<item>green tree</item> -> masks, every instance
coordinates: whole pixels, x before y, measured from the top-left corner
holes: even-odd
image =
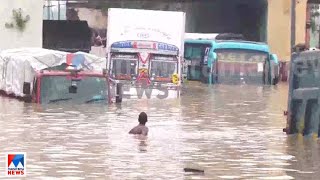
[[[310,14],[311,20],[310,24],[311,26],[311,31],[313,32],[317,31],[317,26],[316,21],[317,17],[319,17],[320,16],[319,7],[320,7],[319,4],[310,4],[309,6],[310,10]]]

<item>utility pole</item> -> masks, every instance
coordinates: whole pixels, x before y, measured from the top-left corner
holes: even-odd
[[[291,0],[291,51],[290,62],[289,61],[290,70],[287,70],[287,68],[283,68],[282,70],[283,72],[281,73],[285,74],[284,70],[285,71],[290,72],[288,73],[289,77],[287,80],[289,81],[289,89],[288,98],[290,99],[292,98],[293,84],[293,73],[295,73],[296,72],[292,72],[291,68],[293,67],[292,65],[293,63],[291,62],[293,59],[293,54],[294,50],[293,48],[295,45],[295,33],[296,27],[295,29],[296,22],[295,24],[296,18],[296,0]],[[287,127],[282,130],[288,134],[292,134],[292,130],[291,126],[292,126],[290,114],[287,114]],[[290,111],[291,109],[291,102],[290,100],[287,106],[287,110]],[[287,67],[287,63],[285,66]]]
[[[60,20],[60,0],[58,0],[58,20]]]
[[[296,0],[291,0],[291,55],[293,51],[293,47],[295,46],[296,30]]]
[[[48,0],[47,3],[47,17],[49,21],[50,19],[50,10],[51,4],[50,0]]]

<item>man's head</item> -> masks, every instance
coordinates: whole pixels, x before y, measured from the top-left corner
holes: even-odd
[[[141,112],[139,115],[139,116],[138,120],[140,124],[145,125],[147,121],[147,114],[145,112]]]

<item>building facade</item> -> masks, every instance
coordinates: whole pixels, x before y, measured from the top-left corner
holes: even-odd
[[[3,49],[15,48],[24,47],[42,47],[42,31],[43,9],[43,5],[44,1],[34,0],[23,1],[21,0],[1,0],[0,3],[0,46],[0,50]],[[21,24],[17,25],[15,18],[15,13],[21,14],[22,18],[25,22]]]

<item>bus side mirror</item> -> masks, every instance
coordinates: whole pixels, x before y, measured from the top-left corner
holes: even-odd
[[[270,59],[274,61],[276,63],[278,63],[278,59],[276,54],[271,54],[270,57]]]
[[[210,52],[209,54],[209,58],[215,60],[217,59],[217,54],[214,52]]]
[[[31,83],[29,82],[24,82],[23,87],[23,94],[30,95],[31,93]]]

